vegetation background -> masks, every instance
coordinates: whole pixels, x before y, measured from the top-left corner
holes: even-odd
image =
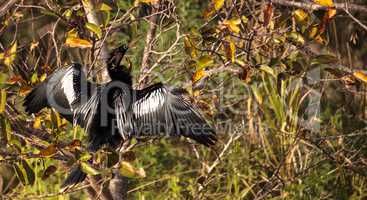
[[[5,0],[0,3],[0,98],[0,199],[108,199],[112,198],[147,199],[367,199],[367,186],[366,86],[367,80],[367,2],[362,0],[297,0],[184,0],[79,0]],[[182,138],[135,139],[122,151],[120,161],[116,151],[106,148],[93,155],[96,160],[93,166],[86,162],[92,155],[85,150],[86,136],[81,128],[74,128],[50,108],[32,116],[25,114],[21,104],[24,96],[35,86],[56,69],[74,62],[82,63],[90,79],[101,83],[108,80],[104,66],[109,51],[122,44],[128,44],[130,48],[124,64],[133,67],[135,86],[140,88],[158,81],[188,89],[193,102],[217,130],[219,141],[215,147],[207,148]],[[59,188],[70,168],[78,163],[90,176],[83,184],[61,193]],[[118,169],[123,177],[112,177],[112,169]],[[110,183],[115,181],[122,187],[115,192]],[[119,192],[126,197],[112,197]]]

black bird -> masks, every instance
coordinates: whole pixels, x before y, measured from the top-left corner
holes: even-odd
[[[182,136],[190,138],[206,146],[214,145],[217,139],[215,132],[208,124],[193,105],[188,101],[184,89],[172,89],[160,83],[155,84],[141,90],[134,90],[132,87],[132,78],[129,68],[119,64],[127,50],[127,47],[121,46],[112,52],[107,65],[108,71],[111,81],[105,84],[96,84],[88,82],[80,64],[75,63],[66,68],[57,70],[30,92],[26,97],[23,104],[27,113],[36,113],[46,107],[54,108],[62,116],[72,123],[77,124],[84,128],[88,136],[89,141],[88,148],[90,151],[95,152],[104,145],[109,145],[115,148],[123,141],[130,139],[132,137],[153,137],[166,135],[171,136]],[[86,175],[78,166],[73,168],[71,172],[63,184],[61,188],[68,188],[84,180]]]

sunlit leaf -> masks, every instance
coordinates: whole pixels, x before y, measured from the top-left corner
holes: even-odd
[[[92,43],[89,41],[84,39],[73,37],[68,37],[65,42],[65,45],[73,48],[90,48],[92,47]]]
[[[7,98],[7,94],[5,89],[1,89],[0,94],[0,114],[4,112],[5,110],[6,102]]]
[[[192,40],[188,37],[186,36],[184,39],[184,46],[186,53],[192,57],[192,58],[196,58],[197,56],[197,51],[195,47],[195,45]]]
[[[195,83],[202,79],[206,74],[205,70],[203,69],[199,69],[193,74],[192,78],[192,82]]]
[[[49,165],[43,173],[41,179],[44,180],[46,179],[56,172],[57,168],[56,166],[52,165],[50,165],[50,167]]]
[[[265,72],[274,76],[275,78],[275,73],[273,69],[270,67],[266,65],[262,65],[258,68],[261,70]]]
[[[89,153],[86,152],[84,153],[80,156],[79,160],[83,161],[87,161],[91,159],[92,157],[93,156]]]
[[[216,11],[220,10],[223,6],[225,1],[226,0],[212,0],[212,2]]]
[[[16,57],[17,43],[18,42],[14,42],[10,48],[4,52],[3,56],[4,62],[5,65],[9,67],[12,65]]]
[[[135,0],[134,5],[137,6],[140,4],[138,3],[143,3],[150,4],[148,3],[152,4],[155,4],[159,2],[159,0]]]
[[[122,161],[118,164],[120,164],[120,166],[119,170],[120,174],[127,177],[134,178],[138,177],[142,178],[146,177],[146,174],[143,168],[135,168],[133,165],[126,161]]]
[[[39,156],[44,157],[50,157],[56,154],[57,153],[57,149],[55,145],[52,144],[47,147],[47,148],[40,151]]]
[[[86,173],[86,174],[93,175],[97,175],[101,173],[96,169],[91,166],[87,163],[83,162],[81,162],[81,167],[82,171]]]
[[[34,84],[38,82],[38,76],[37,72],[36,72],[32,74],[31,79],[31,83]]]
[[[47,78],[47,74],[45,73],[41,75],[39,79],[40,82],[42,82]]]
[[[227,59],[230,60],[232,61],[230,62],[234,62],[235,60],[235,54],[236,48],[234,43],[231,39],[229,42],[225,42],[223,43],[224,47],[224,50],[226,54]]]
[[[237,18],[235,19],[225,20],[221,23],[225,26],[230,30],[235,33],[239,33],[240,31],[240,29],[239,24],[241,23],[241,19]]]
[[[306,42],[305,41],[302,35],[297,32],[292,32],[288,34],[288,38],[293,42],[298,45],[302,45]]]
[[[38,129],[42,128],[41,127],[41,117],[36,117],[33,124],[33,128]]]
[[[367,83],[367,73],[366,73],[363,71],[355,71],[353,74],[356,78],[364,82],[365,83]]]
[[[317,4],[318,4],[322,6],[329,7],[333,7],[334,5],[333,0],[312,0]]]
[[[249,19],[245,16],[242,16],[241,18],[242,22],[246,24],[247,23]]]
[[[110,6],[104,3],[101,3],[99,7],[99,10],[102,11],[111,11],[112,9]]]
[[[72,14],[72,10],[70,9],[69,9],[65,10],[66,11],[62,14],[68,19],[70,19],[70,18]]]
[[[293,16],[294,16],[297,22],[304,25],[308,23],[309,19],[309,16],[307,12],[306,12],[302,9],[298,9],[293,12]]]
[[[259,91],[255,85],[251,85],[252,92],[256,100],[259,105],[262,105],[263,101],[263,99]]]
[[[214,62],[214,60],[212,59],[213,58],[207,55],[203,55],[205,56],[201,56],[197,61],[197,67],[198,69],[202,69],[209,66],[210,64],[211,66]]]
[[[86,22],[85,27],[94,33],[97,37],[99,40],[102,36],[102,32],[100,28],[100,27],[95,24],[91,23],[87,23]]]
[[[337,11],[336,9],[332,8],[331,8],[327,10],[327,17],[330,19],[334,17],[336,15]]]

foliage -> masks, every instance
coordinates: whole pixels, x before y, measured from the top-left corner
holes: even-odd
[[[114,1],[21,1],[11,7],[1,19],[0,34],[0,81],[0,144],[0,192],[5,199],[82,199],[93,198],[90,190],[93,185],[91,179],[65,193],[58,190],[71,167],[78,164],[90,175],[102,175],[102,182],[110,180],[117,163],[122,175],[129,177],[128,196],[135,199],[322,199],[365,199],[367,192],[366,90],[367,76],[365,63],[366,53],[366,31],[361,24],[367,15],[360,11],[344,10],[332,1],[320,0],[314,2],[295,1],[317,6],[321,9],[308,9],[295,6],[287,0],[267,1],[212,0],[208,1],[191,0],[185,1],[157,0]],[[26,115],[21,105],[23,98],[33,87],[47,78],[55,69],[76,61],[83,64],[91,80],[97,80],[102,65],[99,61],[105,44],[110,49],[125,43],[129,45],[128,57],[124,62],[133,67],[136,88],[159,81],[188,90],[192,100],[216,129],[219,139],[218,145],[210,149],[180,138],[137,139],[132,141],[130,148],[121,155],[122,161],[115,149],[104,148],[93,155],[86,150],[86,136],[83,130],[68,123],[55,111],[47,109],[33,116]],[[366,3],[351,0],[352,5],[364,8]],[[92,21],[87,9],[92,10],[99,23]],[[93,157],[97,160],[92,165],[87,161]],[[351,19],[350,12],[357,17]]]

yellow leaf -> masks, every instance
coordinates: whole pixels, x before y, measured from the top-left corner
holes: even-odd
[[[293,14],[293,15],[298,23],[305,24],[307,24],[309,19],[309,16],[307,12],[306,12],[302,9],[298,9],[294,11]]]
[[[17,42],[13,42],[15,43],[4,53],[4,64],[9,67],[12,65],[16,57]]]
[[[79,48],[90,48],[92,47],[92,43],[89,41],[84,39],[73,37],[68,37],[65,42],[65,45],[74,48],[72,47]]]
[[[76,29],[71,29],[71,30],[67,32],[67,38],[75,38],[73,37],[77,38],[78,37],[78,33]]]
[[[1,89],[0,96],[1,96],[0,101],[0,113],[3,113],[5,111],[6,101],[7,97],[6,99],[7,94],[5,89]]]
[[[206,55],[202,56],[197,60],[197,67],[198,69],[202,69],[208,66],[213,64],[214,62],[214,61],[210,56]]]
[[[33,128],[38,129],[41,127],[41,118],[40,117],[36,117],[33,124]]]
[[[314,0],[315,3],[321,5],[322,6],[329,7],[333,7],[334,5],[333,0]]]
[[[367,74],[365,72],[361,71],[357,71],[352,74],[358,79],[366,83],[367,83]]]
[[[192,40],[188,37],[186,36],[184,39],[184,46],[186,53],[190,55],[192,58],[196,58],[197,56],[197,52],[195,46],[195,45]]]
[[[230,41],[223,43],[224,44],[224,48],[226,55],[227,59],[232,61],[233,63],[235,60],[235,54],[236,48],[234,43],[231,39]]]
[[[139,177],[143,178],[146,177],[146,174],[143,168],[136,168],[129,163],[130,162],[125,161],[121,161],[120,163],[120,167],[119,171],[121,175],[133,178],[134,177]]]
[[[55,145],[52,144],[47,147],[47,148],[40,151],[39,156],[44,157],[50,157],[56,154],[57,153],[57,149]]]
[[[41,83],[42,82],[47,78],[47,74],[45,73],[44,74],[43,73],[39,79]]]
[[[192,82],[195,83],[202,79],[206,74],[205,70],[204,69],[200,69],[198,70],[193,74],[192,78]]]
[[[111,11],[112,9],[110,6],[104,3],[101,3],[100,7],[99,5],[99,10],[102,11]]]
[[[4,58],[4,53],[0,53],[0,60],[3,60]]]
[[[214,5],[215,10],[217,11],[221,9],[223,7],[225,0],[213,0],[212,2]]]
[[[159,0],[135,0],[134,5],[137,6],[140,4],[138,3],[144,3],[149,4],[147,3],[154,4],[155,4],[159,2]]]
[[[315,38],[318,32],[318,27],[316,26],[312,26],[309,31],[309,38],[313,38],[311,39]]]
[[[332,8],[330,9],[328,9],[327,13],[327,17],[330,19],[334,17],[336,15],[337,11],[336,9]]]
[[[238,18],[236,19],[225,20],[221,23],[225,26],[230,30],[235,33],[239,33],[240,32],[240,28],[239,25],[241,22],[242,21]]]

